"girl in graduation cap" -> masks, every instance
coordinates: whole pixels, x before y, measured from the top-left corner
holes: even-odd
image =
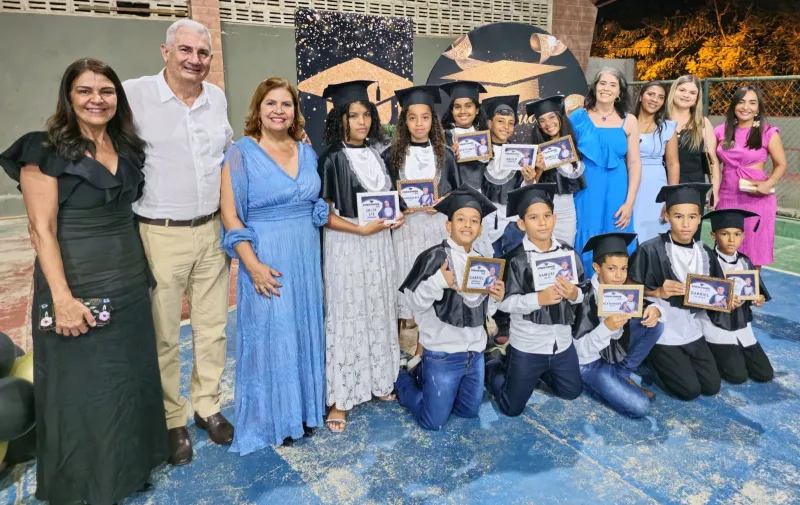
[[[400,90],[396,94],[401,110],[391,146],[381,154],[394,184],[401,180],[435,180],[438,187],[438,194],[443,197],[461,185],[455,157],[446,144],[442,127],[433,105],[441,100],[438,86],[417,86]],[[431,208],[417,212],[407,211],[406,225],[393,234],[393,242],[397,258],[399,277],[403,277],[410,271],[418,255],[430,247],[442,242],[447,236],[445,225],[446,217]],[[402,294],[398,300],[398,319],[407,321],[414,318]]]
[[[554,199],[554,212],[558,218],[554,232],[556,238],[574,247],[577,220],[573,195],[586,187],[586,183],[583,173],[584,167],[581,154],[576,152],[579,161],[566,163],[551,170],[545,170],[543,157],[539,154],[536,161],[537,179],[539,183],[556,183],[558,188]],[[536,122],[532,130],[533,143],[538,145],[562,137],[569,136],[573,138],[573,143],[577,145],[577,140],[571,124],[564,111],[564,96],[557,95],[527,104],[526,109],[527,114],[535,116]]]
[[[738,292],[734,298],[731,312],[705,311],[698,316],[702,327],[704,336],[713,355],[722,378],[734,384],[744,383],[748,378],[758,382],[771,381],[775,374],[769,359],[761,346],[757,341],[751,324],[752,318],[751,305],[759,307],[771,299],[762,279],[759,275],[759,297],[755,300],[740,301]],[[750,258],[739,250],[746,235],[745,226],[745,218],[756,218],[755,231],[759,228],[760,216],[756,213],[740,209],[713,210],[702,217],[711,221],[711,234],[715,241],[715,246],[713,250],[706,248],[711,259],[710,272],[713,277],[723,278],[727,272],[743,271],[756,269]],[[752,285],[750,294],[755,295],[755,289]]]
[[[480,93],[486,93],[486,89],[480,83],[471,81],[457,81],[439,85],[450,97],[450,103],[447,110],[441,119],[445,132],[446,144],[451,147],[458,159],[458,145],[455,141],[456,135],[478,131],[483,131],[488,128],[486,114],[480,103]],[[458,163],[460,177],[462,183],[467,183],[479,191],[482,187],[486,161],[476,160],[475,161],[463,162]]]
[[[354,406],[369,400],[374,396],[383,401],[393,401],[395,397],[392,393],[399,366],[399,348],[396,318],[398,277],[390,229],[399,229],[405,218],[399,213],[397,222],[391,226],[381,219],[359,226],[357,193],[393,190],[394,185],[379,154],[370,144],[381,141],[381,127],[377,109],[369,100],[367,88],[373,81],[353,81],[327,86],[323,97],[332,99],[334,107],[326,118],[325,141],[328,147],[320,157],[318,168],[322,182],[321,197],[330,203],[331,212],[324,236],[323,267],[325,302],[327,404],[330,409],[325,423],[332,432],[343,432],[346,425],[346,412]]]

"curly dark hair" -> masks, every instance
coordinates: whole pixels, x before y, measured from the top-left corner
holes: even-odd
[[[556,137],[549,137],[542,129],[538,122],[534,123],[532,130],[532,143],[538,145],[560,137],[571,136],[575,145],[577,152],[576,153],[579,160],[582,159],[582,155],[579,150],[577,150],[578,138],[567,116],[562,112],[557,112],[560,124],[560,130]]]
[[[476,131],[482,131],[488,128],[487,123],[488,119],[486,113],[477,101],[470,99],[475,105],[477,112],[476,116],[472,124]],[[442,117],[441,122],[444,128],[451,128],[455,127],[455,120],[452,112],[455,100],[452,100],[448,108]]]
[[[116,112],[106,125],[106,131],[117,153],[125,151],[143,159],[146,143],[136,132],[131,109],[124,89],[118,76],[110,66],[96,59],[90,58],[82,58],[69,65],[63,75],[60,84],[56,111],[47,121],[48,146],[54,149],[60,157],[73,161],[77,161],[83,158],[88,151],[93,156],[96,155],[96,144],[82,134],[72,103],[71,92],[74,81],[86,71],[106,76],[113,84],[117,98]]]
[[[349,136],[349,122],[342,120],[349,113],[350,103],[333,108],[329,113],[325,119],[324,141],[327,146],[337,145],[345,141]],[[357,103],[367,108],[372,119],[368,135],[369,142],[383,142],[383,129],[380,122],[380,117],[376,107],[372,102],[366,101],[351,102]]]
[[[397,179],[399,175],[399,170],[404,166],[406,157],[411,141],[410,133],[406,122],[407,116],[407,109],[403,109],[399,116],[394,134],[392,138],[391,149],[391,155],[388,169],[393,179]],[[444,131],[441,121],[432,109],[431,114],[432,122],[429,137],[433,150],[436,162],[436,169],[439,170],[444,166],[446,145]]]
[[[596,92],[596,88],[600,80],[603,75],[612,75],[618,80],[620,93],[618,100],[614,102],[614,108],[618,115],[624,120],[630,109],[629,100],[628,85],[627,81],[622,72],[615,68],[607,67],[599,71],[590,85],[590,88],[586,96],[585,101],[584,108],[588,111],[594,108],[597,102]]]

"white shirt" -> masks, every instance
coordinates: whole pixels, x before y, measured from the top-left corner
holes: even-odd
[[[572,342],[572,331],[570,325],[546,325],[532,323],[522,317],[542,308],[538,302],[538,292],[507,296],[499,306],[499,310],[510,313],[510,328],[509,343],[516,349],[527,353],[553,355],[567,350]],[[523,246],[526,252],[534,252],[528,256],[532,269],[535,255],[558,250],[562,248],[561,244],[554,238],[548,251],[543,251],[536,247],[526,236],[523,240]],[[569,302],[573,305],[582,303],[584,298],[583,292],[579,288],[576,300]]]
[[[579,339],[574,339],[574,343],[578,357],[580,365],[587,365],[601,358],[600,352],[610,345],[612,339],[619,339],[623,333],[623,328],[613,331],[608,328],[604,323],[607,317],[599,316],[600,324],[593,330]],[[592,287],[595,298],[599,300],[599,280],[596,273],[591,280]]]
[[[421,282],[413,292],[406,290],[406,300],[419,327],[419,341],[423,348],[430,351],[451,353],[464,352],[482,352],[486,346],[487,336],[483,326],[461,328],[444,323],[437,316],[432,303],[442,300],[445,289],[450,289],[440,269],[436,274]],[[482,257],[473,249],[468,252],[449,238],[447,241],[451,248],[450,255],[450,269],[454,272],[457,285],[461,285],[468,257]],[[477,303],[487,295],[458,293],[469,301]],[[493,298],[489,297],[487,316],[496,313],[497,304]]]
[[[714,344],[720,344],[737,345],[738,342],[744,347],[748,347],[756,344],[757,342],[751,323],[748,323],[746,327],[735,331],[728,331],[713,324],[708,316],[707,312],[703,311],[702,313],[698,314],[697,318],[701,325],[703,334],[708,342]],[[731,256],[725,255],[717,250],[717,254],[729,262],[724,264],[720,263],[724,271],[729,271],[733,270],[740,271],[748,270],[748,268],[743,259],[737,254]],[[712,258],[712,261],[721,261],[716,258]]]
[[[211,214],[219,209],[221,170],[224,153],[232,145],[233,131],[227,119],[227,103],[224,92],[217,86],[204,82],[201,94],[190,107],[177,98],[166,82],[163,69],[159,74],[126,81],[123,85],[132,110],[139,135],[148,143],[144,168],[145,184],[142,198],[132,205],[136,215],[154,219],[187,220]]]
[[[691,343],[703,337],[703,330],[697,317],[697,313],[691,313],[687,308],[679,308],[671,306],[667,300],[653,297],[648,299],[658,307],[665,320],[663,332],[656,344],[663,345],[677,346]],[[695,242],[693,248],[683,247],[669,243],[665,245],[670,256],[672,270],[680,282],[685,282],[688,273],[705,274],[709,273],[703,271],[702,244]]]

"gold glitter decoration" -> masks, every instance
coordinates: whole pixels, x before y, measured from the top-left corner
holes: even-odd
[[[468,80],[481,82],[488,91],[482,98],[483,99],[494,96],[511,95],[519,95],[519,104],[540,98],[538,78],[539,76],[565,68],[565,67],[507,60],[488,63],[483,63],[479,65],[444,77],[444,79],[457,80]]]
[[[463,35],[454,42],[449,50],[443,53],[444,56],[454,60],[464,60],[469,59],[472,51],[472,46],[468,35]]]
[[[552,56],[556,56],[565,52],[567,48],[562,42],[552,35],[537,33],[531,34],[530,42],[531,48],[540,53],[540,59],[539,63],[543,63]]]
[[[330,84],[334,84],[356,80],[370,80],[377,82],[369,86],[368,91],[370,99],[377,107],[382,123],[387,124],[391,119],[394,94],[397,90],[413,86],[413,82],[360,58],[354,58],[346,62],[336,65],[317,74],[303,81],[298,85],[298,89],[302,92],[321,97],[325,88]],[[380,101],[376,100],[378,88],[380,88]],[[332,107],[332,102],[327,102],[328,112]]]

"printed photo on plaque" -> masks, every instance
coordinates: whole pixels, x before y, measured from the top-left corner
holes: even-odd
[[[521,170],[523,166],[534,166],[536,161],[536,157],[538,150],[538,145],[516,144],[506,144],[503,148],[501,156],[501,160],[500,164],[501,168],[509,170]]]
[[[541,291],[555,284],[556,284],[556,277],[561,276],[573,284],[578,284],[578,277],[575,254],[573,250],[567,251],[562,250],[535,256],[533,274],[535,291]]]
[[[384,192],[379,192],[357,193],[358,205],[358,220],[361,225],[380,219],[384,219],[386,223],[394,223],[398,220],[399,206],[399,199],[397,191],[388,191]]]
[[[686,287],[686,292],[683,305],[708,310],[722,312],[730,312],[734,291],[734,282],[735,281],[691,274],[687,276]]]
[[[487,129],[486,131],[473,132],[456,135],[454,139],[458,146],[458,162],[464,162],[478,160],[486,160],[491,159],[493,155],[490,133]]]
[[[498,280],[502,279],[505,265],[505,260],[492,258],[478,257],[469,257],[467,263],[462,287],[462,291],[468,293],[488,293],[490,288],[494,286]]]
[[[638,318],[642,317],[643,311],[644,289],[643,285],[600,285],[598,296],[598,316],[606,317],[618,314],[624,314]]]
[[[545,168],[547,170],[569,163],[573,163],[578,161],[576,150],[571,136],[565,136],[539,145],[539,149],[544,160]]]
[[[422,210],[432,208],[438,198],[438,185],[433,178],[428,180],[401,180],[397,182],[398,191],[406,204],[409,210]]]
[[[742,301],[754,300],[758,299],[760,295],[759,280],[759,272],[756,270],[747,270],[743,271],[728,271],[724,272],[725,278],[734,282],[734,286],[733,293]]]

